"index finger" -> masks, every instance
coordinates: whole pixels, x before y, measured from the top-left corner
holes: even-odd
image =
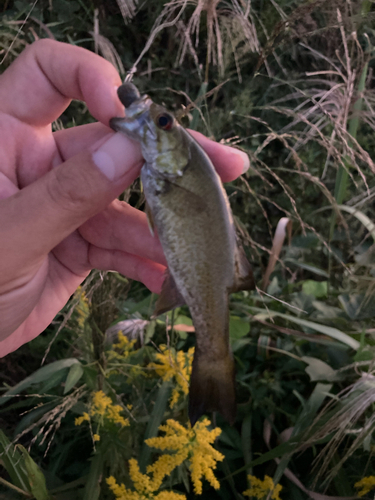
[[[110,117],[123,115],[123,108],[117,97],[116,91],[121,82],[120,77],[112,64],[94,53],[82,48],[48,39],[42,39],[30,45],[0,77],[0,111],[9,114],[22,121],[35,126],[44,126],[48,125],[58,118],[67,107],[72,99],[77,99],[85,101],[92,116],[103,123],[108,124]]]

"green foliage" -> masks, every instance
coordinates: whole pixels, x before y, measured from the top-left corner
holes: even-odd
[[[270,485],[281,484],[280,498],[302,499],[319,490],[321,499],[371,491],[374,475],[374,428],[375,280],[373,199],[375,190],[374,92],[373,87],[375,12],[371,2],[290,2],[208,2],[213,10],[196,11],[197,2],[191,2],[173,24],[183,3],[175,2],[168,11],[163,0],[139,2],[133,17],[122,18],[118,1],[39,0],[30,13],[30,2],[8,0],[0,9],[0,68],[4,70],[25,46],[37,38],[48,36],[94,50],[112,60],[122,75],[134,65],[153,28],[169,22],[155,37],[137,66],[134,81],[139,88],[181,115],[186,125],[247,151],[252,164],[248,173],[226,186],[239,232],[253,263],[258,289],[230,296],[230,340],[236,363],[238,417],[232,428],[218,414],[209,417],[222,430],[213,448],[225,456],[214,471],[220,488],[203,481],[203,498],[215,499],[243,498],[244,491],[272,496]],[[0,487],[9,498],[112,499],[116,496],[105,480],[110,477],[135,492],[137,486],[131,460],[135,458],[143,482],[152,479],[149,467],[168,454],[158,452],[144,442],[159,435],[159,427],[171,419],[183,428],[187,423],[187,397],[184,384],[189,378],[189,351],[194,345],[191,319],[185,307],[150,322],[154,299],[144,287],[109,272],[96,290],[94,273],[42,336],[4,359],[4,388],[0,401],[1,426],[12,441],[0,432],[0,453],[4,472]],[[178,464],[151,495],[168,494],[195,498],[189,458]],[[288,217],[292,223],[292,237],[279,256],[266,290],[260,288],[279,218]],[[69,127],[93,121],[83,103],[74,102],[55,126]],[[138,184],[126,195],[132,205],[141,206],[142,198]],[[58,325],[69,312],[70,318],[55,340]],[[94,19],[98,20],[101,43],[95,38]],[[47,351],[45,365],[39,364]]]

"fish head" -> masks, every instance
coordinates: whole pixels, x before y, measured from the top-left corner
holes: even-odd
[[[142,153],[147,165],[162,176],[174,178],[181,176],[190,159],[189,146],[186,134],[172,113],[162,106],[154,103],[148,95],[136,95],[133,84],[129,89],[121,86],[118,93],[122,102],[126,104],[126,118],[112,118],[109,125],[115,130],[123,133],[130,138],[140,142]]]
[[[182,128],[172,113],[162,106],[152,103],[150,107],[150,128],[152,128],[154,140],[148,142],[147,146],[151,164],[153,169],[157,170],[160,174],[173,177],[177,177],[181,176],[190,159],[189,146],[186,140],[186,134],[183,133]]]

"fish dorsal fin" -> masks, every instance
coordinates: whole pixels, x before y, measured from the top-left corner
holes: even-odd
[[[180,293],[174,280],[168,269],[167,269],[165,273],[165,278],[162,287],[161,293],[156,303],[153,315],[153,319],[159,315],[178,307],[185,305],[185,301]]]
[[[237,244],[235,252],[235,265],[234,282],[233,286],[229,290],[230,293],[239,291],[244,290],[250,290],[255,288],[255,283],[253,274],[251,266],[242,247]]]

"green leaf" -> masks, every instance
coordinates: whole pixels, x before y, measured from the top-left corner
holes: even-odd
[[[338,298],[346,313],[351,320],[360,320],[367,319],[375,317],[375,296],[367,296],[363,294],[341,294]]]
[[[295,436],[286,442],[281,444],[277,446],[271,450],[263,454],[259,457],[251,461],[251,462],[225,477],[224,480],[237,474],[244,471],[248,470],[249,467],[253,467],[274,459],[279,458],[286,454],[294,450],[299,444],[299,438],[302,436]]]
[[[339,204],[338,209],[345,211],[356,217],[363,225],[369,232],[374,240],[375,242],[375,224],[362,212],[354,207],[344,205],[340,205]]]
[[[151,448],[146,445],[145,440],[146,440],[157,435],[159,426],[163,420],[171,390],[171,382],[163,382],[158,392],[157,398],[150,416],[144,437],[139,460],[139,465],[141,472],[145,473],[151,454]]]
[[[300,359],[309,365],[304,369],[309,376],[311,381],[319,381],[323,380],[332,382],[341,380],[341,378],[333,368],[323,361],[319,359],[312,357],[308,356],[304,356]]]
[[[244,460],[246,464],[251,463],[252,457],[252,414],[248,412],[245,416],[242,423],[241,434],[241,440]],[[251,470],[249,467],[248,473],[251,474]]]
[[[104,458],[104,453],[96,453],[92,458],[90,468],[85,487],[84,493],[83,500],[99,500],[101,491],[101,483],[103,474]]]
[[[357,89],[359,97],[354,104],[353,109],[353,116],[349,121],[348,131],[351,136],[356,139],[359,122],[359,117],[360,117],[364,99],[363,98],[363,93],[365,88],[368,69],[368,61],[364,65],[358,84],[358,89]],[[345,166],[340,165],[336,176],[335,189],[334,195],[339,208],[341,208],[347,190],[347,186],[349,175],[349,169],[352,168],[352,163],[347,154],[343,160]],[[332,239],[334,228],[336,221],[336,215],[334,212],[331,219],[330,234],[330,239]],[[349,144],[351,146],[350,141]]]
[[[322,277],[329,278],[329,274],[324,270],[317,267],[311,264],[304,263],[292,258],[285,258],[284,261],[290,263],[291,263],[303,269]]]
[[[6,392],[0,397],[0,406],[4,404],[15,395],[18,394],[32,385],[45,381],[49,379],[58,372],[65,369],[70,368],[72,365],[81,363],[75,358],[66,358],[68,359],[59,360],[41,368],[15,386],[10,389]]]
[[[19,488],[27,492],[30,492],[30,488],[28,479],[28,475],[20,453],[15,447],[8,439],[4,433],[0,429],[0,460],[2,464],[8,473],[10,477],[13,484]]]
[[[361,346],[359,342],[343,332],[335,328],[324,325],[307,320],[304,320],[300,318],[286,314],[280,313],[276,311],[263,309],[251,306],[246,306],[253,311],[260,313],[263,317],[268,318],[277,316],[289,321],[293,322],[310,329],[317,331],[321,333],[337,340],[343,343],[356,350]]]
[[[36,500],[49,500],[50,496],[47,489],[46,484],[45,478],[42,472],[38,466],[31,457],[26,449],[22,445],[17,445],[17,447],[21,452],[23,456],[23,459],[28,476],[29,483],[31,492],[34,496]]]
[[[303,282],[302,287],[302,291],[307,295],[312,295],[317,298],[322,298],[327,296],[328,290],[328,283],[329,282],[325,281],[320,282],[312,280],[307,280]]]
[[[333,385],[331,384],[327,384],[317,383],[310,397],[298,418],[294,427],[292,435],[289,441],[293,442],[293,437],[303,434],[303,433],[314,420],[316,414]],[[292,449],[290,453],[284,454],[279,463],[273,478],[274,483],[277,484],[280,480],[295,450]],[[296,446],[300,445],[300,440],[297,440]]]
[[[232,340],[236,340],[240,339],[249,333],[250,327],[250,326],[249,322],[245,320],[238,317],[232,316],[230,317],[229,326],[229,331],[230,337]]]
[[[367,361],[371,361],[375,359],[375,349],[372,347],[368,346],[364,346],[364,347],[357,351],[356,355],[354,357],[354,361],[356,362]]]
[[[84,371],[83,367],[81,363],[77,363],[79,364],[74,364],[71,366],[66,379],[64,391],[64,395],[66,394],[73,388],[83,375]]]
[[[17,435],[24,431],[25,429],[36,422],[40,418],[51,410],[56,407],[56,401],[54,400],[50,402],[42,405],[23,413],[23,418],[18,422],[16,427],[14,431],[14,435]]]

